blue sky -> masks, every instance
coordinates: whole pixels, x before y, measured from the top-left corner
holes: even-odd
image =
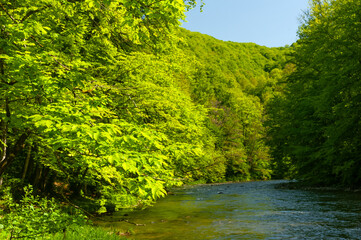
[[[220,40],[239,42],[253,42],[257,44],[272,47],[276,47],[285,46],[286,44],[290,45],[297,40],[297,32],[299,24],[299,19],[303,11],[307,9],[308,5],[308,0],[204,0],[205,5],[202,13],[198,8],[194,9],[187,13],[187,22],[181,26],[192,31],[199,32],[210,35]]]

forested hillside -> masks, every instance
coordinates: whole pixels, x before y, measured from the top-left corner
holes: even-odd
[[[88,213],[103,213],[124,208],[142,208],[150,205],[158,198],[166,195],[169,188],[186,183],[203,183],[281,178],[296,178],[317,184],[339,184],[353,186],[361,184],[360,137],[360,19],[361,0],[313,0],[299,32],[299,40],[291,47],[269,48],[250,43],[224,42],[203,34],[191,32],[180,27],[180,20],[185,18],[184,12],[196,5],[195,1],[107,0],[16,0],[12,1],[0,0],[0,146],[0,187],[2,191],[2,208],[5,215],[0,226],[22,238],[33,232],[20,230],[23,223],[13,219],[39,219],[38,213],[49,221],[44,231],[60,231],[62,227],[52,228],[52,222],[57,221],[65,224],[68,215],[59,209],[74,207]],[[54,215],[45,214],[40,205],[53,211]],[[36,211],[24,210],[34,203]],[[43,197],[55,197],[52,202]]]
[[[327,1],[313,0],[309,12],[304,15],[304,21],[299,30],[299,39],[295,47],[294,61],[297,67],[295,72],[290,75],[287,88],[284,95],[280,97],[270,106],[273,110],[272,119],[272,149],[279,169],[309,183],[320,185],[339,185],[351,187],[359,187],[361,183],[361,159],[360,122],[361,84],[360,77],[361,63],[360,59],[361,47],[360,43],[361,21],[360,14],[361,0],[331,0]]]
[[[265,115],[264,104],[270,98],[285,66],[288,48],[271,49],[251,43],[245,44],[220,41],[208,36],[187,31],[178,27],[186,8],[191,8],[194,2],[168,1],[150,5],[145,1],[84,1],[42,0],[35,3],[31,1],[1,2],[1,113],[1,155],[0,174],[3,186],[9,186],[15,191],[31,183],[35,193],[88,202],[99,212],[126,207],[143,206],[166,194],[166,188],[186,182],[214,182],[228,180],[270,179],[270,154],[265,142]]]
[[[81,224],[84,218],[79,212],[99,214],[124,208],[143,208],[165,195],[170,187],[188,183],[202,183],[279,178],[297,178],[313,184],[359,186],[361,182],[360,99],[360,0],[313,0],[299,31],[299,40],[291,47],[269,48],[250,43],[224,42],[209,36],[180,28],[180,20],[185,18],[184,12],[196,5],[194,0],[181,1],[75,0],[18,0],[12,1],[0,0],[0,107],[0,177],[1,199],[0,230],[4,228],[6,238],[34,236],[40,234],[63,231],[71,223]]]
[[[178,45],[186,56],[194,58],[193,72],[187,83],[188,91],[194,102],[203,106],[208,110],[206,125],[215,141],[213,152],[219,155],[214,160],[224,167],[223,179],[232,180],[269,179],[271,171],[270,152],[265,142],[266,138],[266,130],[264,125],[267,115],[264,107],[277,91],[277,83],[286,75],[288,66],[285,62],[292,49],[288,48],[276,48],[272,49],[251,43],[239,43],[219,41],[209,36],[180,29],[181,40]]]

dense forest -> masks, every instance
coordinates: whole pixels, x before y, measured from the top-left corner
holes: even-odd
[[[313,1],[299,30],[299,40],[292,46],[269,48],[250,43],[224,42],[209,36],[180,28],[180,20],[185,18],[184,12],[196,6],[195,0],[138,1],[122,0],[20,0],[10,1],[0,0],[0,87],[1,91],[0,126],[0,183],[3,194],[2,206],[4,217],[0,219],[0,227],[15,236],[21,237],[62,230],[70,222],[83,222],[79,214],[76,219],[70,214],[79,211],[83,214],[99,214],[124,208],[144,208],[167,194],[167,189],[186,183],[206,183],[228,181],[265,180],[272,178],[297,178],[313,184],[342,184],[350,186],[360,183],[359,135],[360,129],[359,109],[360,87],[358,82],[360,65],[360,0]],[[42,218],[43,232],[34,229],[22,230],[24,226],[40,224]],[[33,205],[42,207],[27,215]]]
[[[360,56],[361,51],[360,40],[361,20],[360,16],[361,0],[334,0],[332,1],[312,1],[309,12],[304,15],[303,22],[299,30],[299,39],[295,45],[292,61],[297,66],[294,72],[288,77],[286,90],[270,106],[271,110],[271,129],[273,155],[280,174],[290,175],[311,184],[324,186],[331,185],[338,185],[352,187],[359,187],[361,183],[361,145],[360,130],[361,85],[360,76],[361,65]]]

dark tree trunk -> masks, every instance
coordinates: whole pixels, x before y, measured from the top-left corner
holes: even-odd
[[[6,149],[6,152],[1,155],[3,155],[0,164],[0,177],[4,174],[8,166],[14,161],[16,157],[16,153],[17,153],[21,152],[24,147],[24,144],[26,140],[29,136],[30,135],[30,131],[27,131],[21,135],[15,144],[10,150],[9,152],[9,149]]]
[[[24,181],[26,177],[28,170],[30,160],[31,156],[32,145],[30,143],[27,155],[24,166],[24,168],[22,176],[22,181]]]

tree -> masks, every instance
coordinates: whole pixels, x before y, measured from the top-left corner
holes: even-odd
[[[314,0],[311,4],[309,13],[304,16],[305,21],[299,31],[300,40],[296,43],[295,54],[296,70],[289,78],[289,85],[284,106],[286,110],[282,115],[276,133],[283,139],[282,144],[288,147],[283,148],[284,156],[289,156],[296,167],[300,177],[314,183],[323,184],[332,184],[355,185],[360,183],[359,171],[361,162],[359,158],[360,141],[359,136],[360,129],[358,117],[360,92],[359,75],[359,47],[360,15],[359,10],[361,2],[356,0],[338,0],[324,1]]]
[[[23,180],[29,181],[43,191],[48,187],[53,188],[56,181],[70,184],[69,190],[98,202],[100,211],[104,211],[104,205],[109,203],[118,207],[140,205],[139,199],[143,199],[145,203],[165,194],[164,187],[179,181],[173,180],[173,167],[167,167],[167,154],[161,151],[167,140],[167,136],[124,116],[126,111],[136,113],[132,107],[134,100],[141,92],[134,91],[133,85],[128,77],[139,65],[127,66],[134,53],[140,50],[146,55],[162,51],[173,37],[172,33],[179,24],[179,19],[183,19],[185,8],[194,5],[195,1],[110,1],[87,0],[83,1],[53,0],[36,1],[0,1],[2,14],[0,18],[1,26],[0,54],[1,94],[1,152],[0,175],[6,179],[22,176]],[[24,166],[24,170],[8,171],[15,168],[14,161]]]

